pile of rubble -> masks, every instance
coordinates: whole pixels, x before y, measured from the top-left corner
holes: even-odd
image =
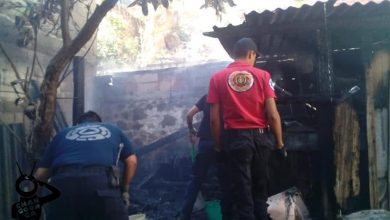
[[[142,213],[145,214],[147,219],[159,220],[170,219],[174,219],[181,207],[184,201],[184,197],[187,185],[189,184],[191,172],[191,162],[188,158],[188,161],[181,161],[180,165],[174,166],[171,164],[163,164],[160,169],[155,172],[149,174],[135,180],[132,186],[132,192],[130,197],[131,203],[129,210],[130,215]],[[220,194],[218,182],[215,174],[215,170],[211,169],[207,179],[202,188],[202,195],[205,200],[214,200],[220,198]],[[194,208],[192,219],[197,220],[202,220],[207,219],[205,211],[203,208],[204,204],[201,204]]]

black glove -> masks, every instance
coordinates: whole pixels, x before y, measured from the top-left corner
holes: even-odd
[[[287,158],[288,155],[285,147],[283,146],[282,148],[276,149],[278,156],[282,158],[283,159]]]

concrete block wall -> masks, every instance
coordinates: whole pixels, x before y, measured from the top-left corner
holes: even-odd
[[[95,100],[93,109],[100,113],[104,121],[113,123],[121,127],[134,142],[139,147],[149,144],[161,138],[173,133],[186,126],[186,115],[191,106],[195,104],[197,100],[207,92],[210,77],[214,72],[223,68],[229,63],[227,62],[218,62],[185,67],[172,68],[132,72],[128,72],[118,73],[111,76],[101,76],[96,78],[95,89]],[[197,120],[201,119],[201,115],[197,115]],[[113,86],[108,85],[112,81]]]

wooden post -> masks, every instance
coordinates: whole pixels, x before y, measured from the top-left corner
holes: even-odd
[[[374,90],[372,80],[372,76],[370,73],[370,63],[372,58],[372,54],[373,48],[369,37],[366,36],[362,38],[362,47],[361,47],[363,63],[365,68],[366,74],[366,88],[367,92],[366,103],[367,138],[368,162],[369,183],[370,203],[371,209],[378,209],[379,207],[378,189],[377,178],[376,150],[375,129],[375,123],[374,94]]]
[[[378,200],[379,208],[384,209],[389,209],[389,195],[388,186],[389,184],[388,179],[389,169],[388,165],[389,163],[388,158],[389,152],[388,135],[388,109],[389,97],[387,93],[388,89],[388,75],[390,68],[390,52],[381,46],[377,51],[376,49],[370,65],[370,69],[369,73],[371,78],[372,91],[374,99],[374,105],[375,121],[376,153],[377,179],[376,181],[378,193]]]
[[[335,120],[333,129],[334,149],[334,157],[336,173],[335,184],[334,189],[337,202],[343,211],[348,209],[347,202],[350,197],[357,196],[360,192],[360,178],[359,174],[360,152],[360,143],[359,139],[360,127],[357,114],[354,108],[348,101],[344,101],[336,106],[335,111]]]
[[[334,219],[335,214],[331,200],[334,200],[333,194],[332,181],[334,177],[333,156],[332,127],[333,116],[332,99],[334,86],[333,77],[333,61],[331,43],[327,20],[327,13],[331,8],[333,4],[324,3],[323,18],[323,24],[321,28],[317,30],[317,35],[318,63],[319,67],[318,78],[318,83],[320,95],[324,98],[319,105],[319,122],[320,126],[318,127],[320,152],[322,156],[321,167],[321,189],[323,209],[323,215],[324,219]]]
[[[388,157],[388,171],[387,175],[388,179],[388,193],[389,197],[390,197],[390,134],[388,133],[387,134],[388,142],[388,150],[389,154],[387,155]],[[389,77],[390,71],[387,71],[387,87],[388,89],[387,94],[387,98],[389,101],[390,97],[390,75]],[[389,102],[388,100],[387,111],[388,109],[387,114],[388,117],[387,124],[388,131],[389,133],[390,129],[390,100]],[[386,49],[389,54],[390,52],[390,43],[387,43],[386,45]],[[389,210],[390,208],[390,203],[388,208]]]
[[[317,37],[318,59],[319,68],[318,77],[318,85],[320,90],[320,94],[325,97],[329,97],[331,101],[333,97],[334,83],[333,63],[332,48],[329,28],[328,30],[326,19],[325,20],[323,26],[317,30]],[[326,16],[326,10],[324,7],[324,16]]]

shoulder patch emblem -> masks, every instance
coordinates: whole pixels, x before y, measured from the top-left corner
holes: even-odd
[[[235,71],[230,74],[228,78],[228,83],[231,89],[232,89],[237,92],[243,92],[247,91],[252,87],[254,82],[254,78],[252,74],[246,71]]]

